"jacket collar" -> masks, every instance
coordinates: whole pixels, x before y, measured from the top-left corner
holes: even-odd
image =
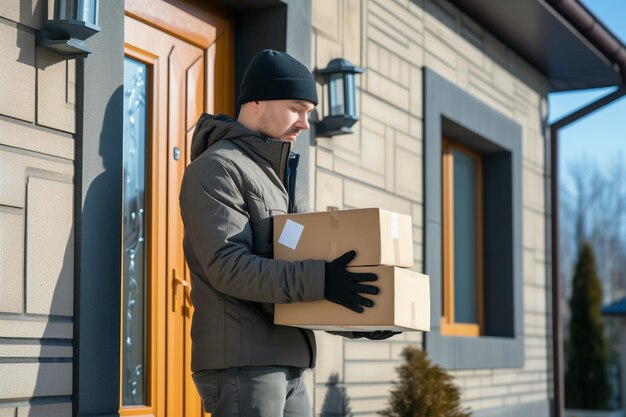
[[[231,117],[221,114],[214,116],[203,112],[198,122],[192,138],[191,153],[191,161],[195,159],[215,143],[221,140],[230,140],[256,162],[260,162],[259,158],[272,166],[279,178],[284,179],[286,163],[291,147],[291,143],[269,137],[249,129]]]

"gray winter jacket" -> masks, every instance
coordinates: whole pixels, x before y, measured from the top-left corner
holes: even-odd
[[[290,198],[286,186],[290,143],[269,138],[248,129],[232,118],[203,114],[198,122],[192,141],[191,162],[184,175],[180,196],[181,212],[185,228],[184,251],[190,270],[192,289],[191,296],[195,311],[192,320],[192,371],[244,366],[275,365],[279,366],[314,367],[316,353],[315,340],[312,331],[273,324],[274,303],[321,300],[324,296],[325,261],[319,260],[289,262],[272,259],[272,216],[288,212]]]

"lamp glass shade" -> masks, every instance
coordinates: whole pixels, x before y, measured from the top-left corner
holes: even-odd
[[[336,74],[331,74],[329,81],[329,115],[331,116],[344,114],[345,110],[344,87],[344,83],[343,74],[339,73],[334,73]]]
[[[344,73],[345,83],[345,96],[346,106],[345,112],[347,116],[356,117],[356,110],[355,87],[354,73]]]
[[[98,24],[98,0],[55,0],[55,8],[54,19],[59,21],[64,20],[69,20],[82,21],[90,25],[97,26]]]
[[[55,5],[54,20],[76,20],[75,11],[75,2],[71,0],[55,0]]]
[[[85,21],[87,23],[98,27],[98,0],[80,0],[81,6],[79,20]]]

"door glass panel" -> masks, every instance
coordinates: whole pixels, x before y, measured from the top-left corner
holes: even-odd
[[[454,211],[454,314],[455,322],[462,323],[477,323],[477,309],[476,266],[477,251],[476,244],[477,240],[476,221],[476,163],[474,159],[460,152],[453,151]]]
[[[124,238],[123,245],[124,253],[123,276],[123,326],[122,359],[122,405],[146,405],[147,318],[146,302],[147,296],[147,261],[146,238],[147,214],[146,210],[147,124],[146,103],[147,65],[125,57],[124,74],[124,115],[123,138],[124,187],[123,228]]]

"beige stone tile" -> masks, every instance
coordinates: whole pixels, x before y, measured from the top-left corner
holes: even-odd
[[[393,129],[391,127],[387,127],[385,137],[385,189],[390,192],[393,192],[394,190],[396,178],[396,172],[395,168],[396,162],[395,134]]]
[[[73,231],[73,185],[69,184],[32,177],[28,178],[27,238],[26,312],[33,314],[48,314],[73,316],[73,264],[74,254]],[[50,213],[54,213],[55,221],[50,223]]]
[[[420,202],[412,204],[411,207],[411,213],[413,224],[421,228],[423,225],[423,201],[420,201]]]
[[[343,52],[343,57],[357,66],[361,66],[361,2],[358,0],[343,0]]]
[[[409,117],[409,131],[404,131],[413,137],[418,139],[422,143],[421,147],[423,148],[423,126],[422,119],[414,116]]]
[[[447,43],[431,31],[426,29],[424,36],[424,47],[425,51],[435,56],[440,60],[451,66],[455,67],[458,53],[451,45]]]
[[[491,85],[481,82],[479,77],[475,77],[470,74],[470,82],[467,88],[468,93],[488,106],[510,119],[513,119],[514,107],[510,102],[506,102],[505,97],[496,93]]]
[[[348,158],[356,162],[361,151],[361,142],[360,138],[361,134],[359,123],[352,126],[352,132],[354,133],[341,135],[334,137],[333,138],[334,149],[337,154],[341,152],[346,152],[352,155],[353,158]]]
[[[34,344],[14,344],[4,345],[0,344],[0,357],[7,358],[31,358],[35,357],[54,358],[71,358],[73,355],[73,350],[72,346],[32,345]]]
[[[349,178],[355,179],[374,187],[384,188],[385,179],[384,175],[378,174],[360,165],[360,163],[352,163],[342,158],[336,157],[334,162],[335,172]],[[344,190],[344,206],[353,207],[365,207],[363,206],[355,206],[346,202],[346,195]]]
[[[345,380],[347,383],[354,382],[387,382],[396,378],[394,367],[399,363],[395,361],[370,362],[364,361],[351,361],[345,363]]]
[[[410,103],[408,108],[412,115],[422,118],[423,116],[423,96],[424,92],[423,83],[423,74],[422,69],[412,66],[410,68],[410,93]]]
[[[3,408],[0,408],[0,417],[15,417],[16,409],[15,407],[7,407]]]
[[[340,336],[330,334],[326,332],[315,331],[318,353],[317,364],[315,370],[315,384],[325,384],[329,382],[331,376],[336,375],[341,382],[343,379],[343,363],[344,359],[343,352],[343,348],[344,338]]]
[[[316,68],[320,69],[325,68],[332,59],[341,57],[343,52],[340,43],[329,38],[321,34],[315,34],[316,42],[316,55],[315,64]]]
[[[348,180],[344,182],[344,200],[345,204],[351,207],[365,208],[366,207],[377,207],[404,214],[410,215],[411,206],[410,202],[393,194],[359,183]]]
[[[515,89],[515,85],[513,76],[507,71],[499,65],[495,65],[493,73],[493,83],[496,88],[505,96],[507,100],[513,100],[514,93]]]
[[[421,66],[423,62],[422,55],[422,49],[421,44],[412,39],[407,39],[402,36],[398,35],[394,37],[382,30],[377,24],[381,26],[381,22],[376,24],[376,18],[373,18],[374,23],[370,22],[367,27],[367,34],[368,40],[376,42],[380,46],[382,51],[387,51],[402,57],[415,66]],[[385,62],[390,62],[384,60],[384,56],[379,50],[379,65],[385,65]],[[384,74],[388,73],[385,71],[380,71]]]
[[[381,137],[385,135],[386,125],[373,119],[370,117],[361,117],[360,123],[363,129],[367,129],[375,133]]]
[[[406,110],[409,110],[409,90],[391,79],[373,70],[368,72],[367,91],[373,95]],[[393,68],[400,68],[400,62],[399,62]],[[393,78],[399,80],[399,75]]]
[[[75,146],[73,138],[69,135],[46,129],[22,122],[0,119],[0,144],[7,145],[14,148],[18,148],[58,157],[70,160],[74,160],[74,152]]]
[[[391,383],[367,383],[369,384],[348,385],[346,388],[346,392],[349,398],[354,399],[363,398],[367,398],[384,396],[386,397],[393,387]]]
[[[324,168],[329,170],[333,170],[333,156],[332,152],[326,149],[320,147],[316,147],[316,166],[320,168]]]
[[[17,417],[67,417],[72,415],[72,403],[68,402],[64,403],[59,403],[40,405],[36,405],[25,407],[19,407]]]
[[[376,13],[371,12],[376,8],[375,2],[369,5],[367,18],[368,26],[368,33],[371,38],[385,47],[391,52],[396,54],[402,56],[401,52],[405,51],[408,47],[410,35],[392,24]]]
[[[422,141],[416,136],[409,135],[401,132],[395,131],[395,144],[398,148],[398,152],[408,152],[418,156],[422,154]]]
[[[362,131],[362,143],[361,161],[360,161],[363,168],[371,170],[381,175],[385,173],[385,138],[367,129],[363,128]]]
[[[37,170],[44,170],[49,172],[51,176],[62,178],[68,181],[71,181],[73,170],[72,162],[59,159],[51,158],[40,158],[31,153],[19,151],[7,150],[0,148],[0,162],[2,160],[0,180],[0,205],[4,205],[19,208],[24,208],[26,195],[24,185],[26,182],[26,170],[30,168]]]
[[[414,39],[418,38],[423,30],[423,21],[421,17],[415,14],[410,11],[408,5],[401,5],[396,2],[385,0],[375,0],[371,2],[369,10],[373,13],[377,14],[380,18],[407,35],[409,37]]]
[[[390,354],[390,343],[386,341],[371,341],[358,339],[356,340],[347,340],[345,343],[345,359],[350,360],[387,360],[391,359]]]
[[[56,322],[42,321],[7,319],[0,319],[0,337],[31,338],[47,338],[70,339],[73,337],[73,325],[69,322]]]
[[[0,252],[2,259],[0,263],[0,312],[9,313],[22,313],[23,309],[24,261],[23,253],[24,243],[24,214],[22,209],[10,209],[0,205]]]
[[[314,29],[324,33],[338,40],[340,36],[340,20],[341,16],[340,11],[341,2],[334,0],[317,0],[312,2],[312,22]]]
[[[409,116],[407,112],[400,108],[390,104],[375,97],[365,92],[362,95],[362,101],[361,112],[364,118],[367,116],[382,123],[393,123],[393,127],[401,131],[408,131],[409,127]]]
[[[316,192],[315,207],[316,211],[327,211],[329,207],[336,207],[341,209],[343,206],[343,181],[341,177],[317,169],[316,176]]]
[[[72,363],[0,363],[0,398],[7,399],[15,399],[28,398],[36,396],[72,395]]]
[[[443,61],[436,55],[433,54],[428,51],[425,51],[424,58],[424,65],[431,70],[451,83],[457,85],[457,70],[456,66],[451,66],[450,64]]]
[[[37,124],[72,133],[75,133],[75,60],[65,60],[60,55],[42,48],[37,48]]]
[[[423,185],[421,157],[407,152],[397,151],[395,161],[395,175],[396,179],[395,190],[397,194],[414,201],[423,201],[422,191]]]
[[[363,416],[367,416],[366,412],[367,413],[371,413],[372,416],[376,416],[378,411],[386,408],[388,400],[387,396],[381,394],[378,398],[358,399],[360,398],[350,400],[350,408],[352,413],[359,413],[356,415]]]
[[[0,16],[4,18],[34,29],[42,29],[44,21],[46,17],[46,12],[48,0],[2,0],[0,3]]]
[[[33,32],[6,20],[0,19],[0,49],[2,53],[2,62],[0,66],[0,96],[6,99],[0,100],[0,114],[31,122],[34,122],[35,108],[35,36]]]

